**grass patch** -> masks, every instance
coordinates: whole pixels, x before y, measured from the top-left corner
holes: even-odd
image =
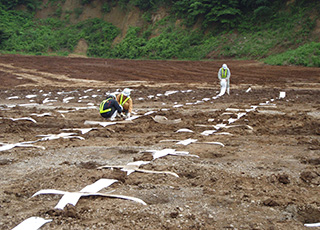
[[[272,55],[268,57],[263,60],[266,64],[275,65],[299,65],[311,67],[320,67],[320,43],[312,42],[307,44],[306,44],[294,50],[289,50],[283,53],[276,55]]]

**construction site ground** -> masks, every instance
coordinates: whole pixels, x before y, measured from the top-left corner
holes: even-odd
[[[305,229],[307,224],[320,222],[320,68],[312,68],[289,66],[270,66],[256,61],[234,60],[186,61],[115,60],[75,57],[59,57],[0,55],[0,168],[1,172],[0,189],[0,229],[11,229],[30,217],[40,217],[52,221],[43,225],[41,229],[247,229]],[[77,192],[102,178],[118,180],[100,192],[135,197],[144,201],[145,205],[131,200],[97,196],[81,197],[76,206],[68,205],[62,210],[55,208],[62,195],[32,195],[43,189],[53,189],[71,192]],[[125,87],[130,87],[134,106],[132,116],[141,116],[131,121],[117,119],[115,124],[97,123],[107,121],[99,115],[98,106],[108,93],[122,91]],[[215,98],[220,89],[217,73],[223,62],[231,69],[230,94]],[[118,168],[96,169],[104,165],[124,165],[136,161],[151,161],[138,169],[172,172],[157,174],[137,171],[130,174]],[[190,155],[168,155],[154,160],[150,150],[159,151],[167,149],[186,152]],[[192,140],[189,144],[180,144],[184,140]],[[55,134],[54,139],[46,138],[51,134]],[[63,136],[63,133],[74,133],[70,136]],[[81,132],[85,127],[88,132]]]

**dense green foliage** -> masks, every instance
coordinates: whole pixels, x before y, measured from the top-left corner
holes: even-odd
[[[24,5],[25,6],[30,10],[35,10],[41,3],[41,1],[39,0],[8,0],[0,0],[0,5],[1,5],[6,9],[11,10],[20,5]]]
[[[53,18],[49,18],[41,20],[32,20],[32,16],[20,11],[10,11],[0,8],[0,16],[1,20],[0,25],[0,49],[12,52],[19,52],[37,54],[52,52],[57,52],[61,54],[67,54],[73,51],[78,42],[81,38],[86,40],[91,44],[88,51],[88,55],[97,56],[102,56],[106,50],[110,49],[113,39],[119,34],[119,30],[115,26],[100,19],[93,19],[78,23],[77,25],[70,25],[63,21]]]
[[[37,54],[55,53],[61,55],[66,55],[73,51],[80,39],[84,39],[88,44],[87,55],[93,57],[138,59],[136,58],[159,59],[195,59],[227,57],[260,59],[290,48],[299,48],[280,55],[274,55],[264,60],[269,64],[294,64],[310,66],[319,66],[319,51],[311,52],[312,48],[319,50],[319,43],[311,43],[315,39],[310,35],[320,14],[320,1],[303,0],[287,5],[285,0],[182,0],[177,1],[167,0],[107,0],[103,2],[101,9],[102,13],[109,13],[113,7],[117,5],[124,10],[129,10],[133,5],[143,10],[142,18],[148,24],[143,27],[130,27],[121,41],[114,45],[115,38],[120,34],[120,30],[111,24],[100,19],[95,18],[72,24],[68,21],[72,13],[77,19],[81,15],[86,5],[90,4],[93,0],[79,0],[82,7],[69,11],[63,11],[62,5],[66,0],[48,0],[45,6],[41,5],[42,1],[38,0],[18,0],[8,1],[0,0],[0,49],[4,52],[15,52]],[[48,5],[55,6],[56,11],[51,17],[40,20],[34,19],[33,15],[36,9],[40,7],[48,7]],[[161,6],[169,8],[171,15],[155,23],[151,23],[151,14]],[[12,10],[21,4],[27,7],[27,11]],[[295,54],[295,58],[289,57]],[[176,23],[179,18],[180,24]],[[197,24],[197,29],[193,28]]]
[[[296,65],[311,66],[320,67],[320,43],[311,42],[294,50],[289,50],[281,54],[273,55],[272,55],[265,59],[265,63],[273,65]]]
[[[120,32],[117,28],[110,23],[104,21],[96,18],[97,19],[90,19],[79,23],[73,27],[70,27],[71,30],[76,28],[78,39],[83,38],[90,44],[87,54],[90,56],[104,57],[106,53],[108,53],[111,47],[113,41]]]

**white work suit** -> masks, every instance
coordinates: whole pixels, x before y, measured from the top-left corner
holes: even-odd
[[[231,73],[229,69],[229,68],[224,69],[221,67],[218,72],[218,77],[220,81],[221,90],[219,95],[222,96],[227,90],[228,96],[230,93],[230,79]]]

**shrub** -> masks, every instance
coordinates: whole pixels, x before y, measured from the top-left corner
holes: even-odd
[[[263,60],[266,64],[277,65],[296,65],[320,67],[320,43],[311,42],[311,43],[306,44],[294,50],[289,50],[283,53],[276,55],[271,56]]]

